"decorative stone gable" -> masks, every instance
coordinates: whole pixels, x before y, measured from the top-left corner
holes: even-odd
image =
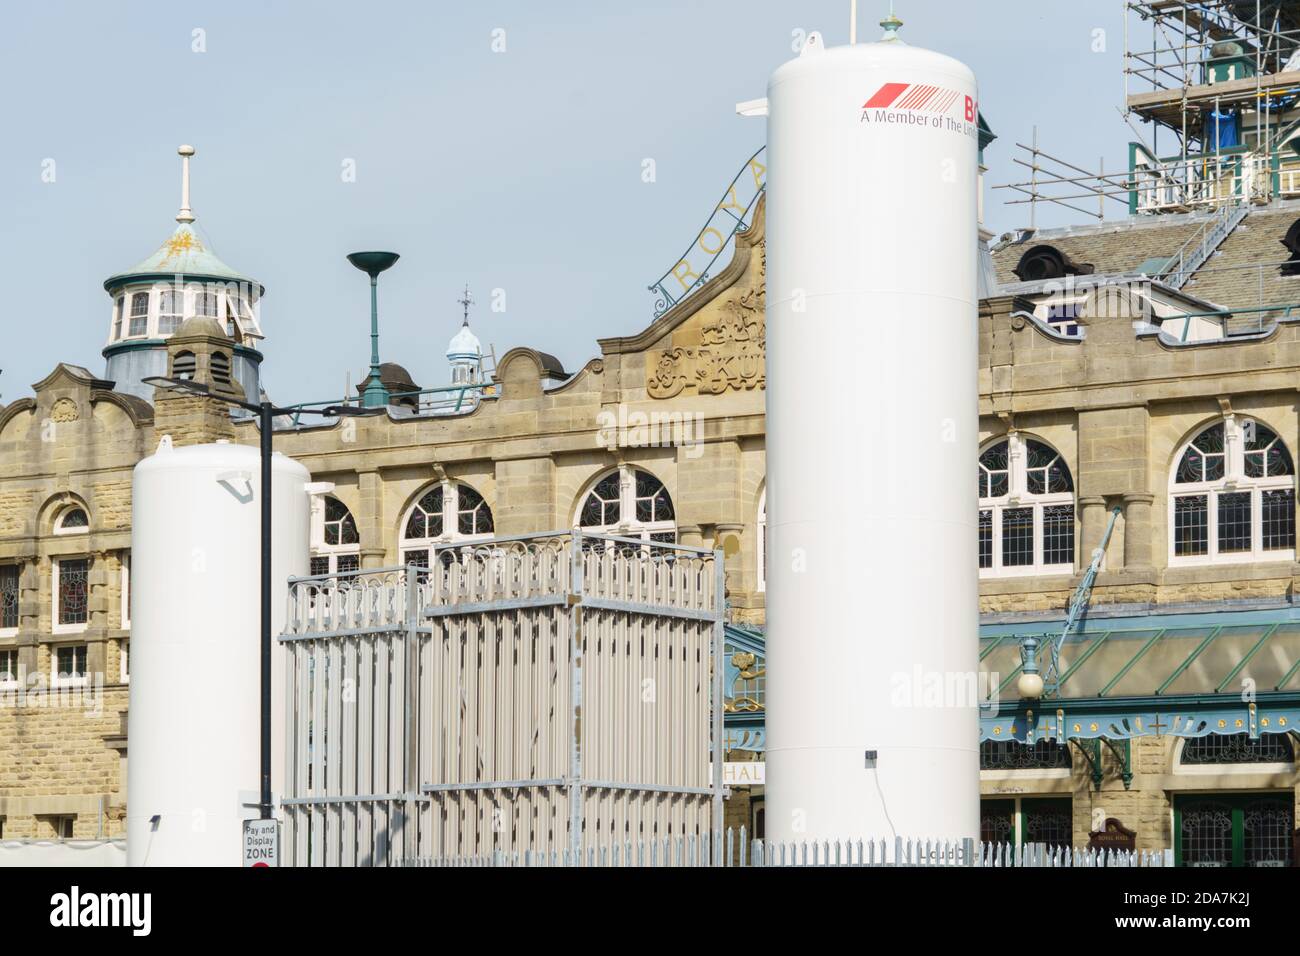
[[[752,280],[743,287],[733,287],[716,308],[710,303],[685,324],[673,332],[671,348],[647,351],[647,392],[652,398],[667,399],[681,394],[718,395],[731,390],[765,389],[765,246],[760,245],[755,253],[758,265]]]

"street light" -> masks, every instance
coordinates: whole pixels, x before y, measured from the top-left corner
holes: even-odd
[[[347,259],[355,267],[369,275],[371,292],[371,337],[372,343],[370,373],[362,398],[363,404],[367,407],[382,407],[388,404],[388,393],[381,380],[381,375],[378,342],[377,295],[377,279],[379,274],[392,267],[399,258],[399,254],[383,251],[365,251],[348,254]]]
[[[271,609],[272,573],[271,567],[272,549],[271,527],[272,443],[273,420],[276,415],[309,413],[330,417],[366,417],[384,414],[386,409],[382,407],[367,408],[345,405],[334,405],[321,409],[282,409],[265,400],[255,403],[215,393],[206,384],[187,379],[156,376],[142,379],[143,383],[169,391],[209,398],[256,413],[259,417],[261,481],[261,659],[261,780],[260,815],[263,820],[272,817],[271,774],[271,674],[272,640]]]

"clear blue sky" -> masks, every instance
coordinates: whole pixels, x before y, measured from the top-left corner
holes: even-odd
[[[382,351],[426,386],[446,383],[445,346],[459,323],[458,293],[466,281],[481,299],[472,324],[498,352],[523,344],[556,354],[571,371],[598,353],[596,337],[636,333],[653,319],[648,284],[674,263],[746,157],[764,141],[764,122],[735,116],[734,103],[763,95],[769,71],[791,56],[792,31],[819,29],[831,45],[847,42],[848,0],[747,0],[392,2],[53,2],[5,5],[0,23],[0,84],[5,130],[0,151],[0,251],[8,307],[0,353],[0,402],[18,398],[62,360],[102,373],[111,306],[101,281],[150,254],[172,230],[179,197],[178,143],[194,144],[193,203],[201,233],[224,261],[264,282],[265,383],[279,403],[337,397],[369,361],[366,280],[343,259],[353,249],[393,249],[403,258],[381,281]],[[1130,134],[1115,109],[1122,101],[1122,13],[1119,2],[897,0],[905,40],[956,56],[973,66],[981,83],[981,110],[999,138],[989,150],[990,183],[1022,177],[1010,156],[1037,123],[1042,147],[1088,167],[1121,168]],[[987,192],[988,226],[998,232],[1027,223],[1027,209],[1000,205],[1005,192]],[[860,0],[861,38],[875,39],[885,0]],[[485,308],[492,288],[507,290],[504,314]],[[656,182],[641,181],[644,158],[656,160]],[[356,183],[341,181],[345,159],[356,160]],[[55,182],[41,182],[46,159],[55,160]],[[491,50],[497,28],[505,30],[506,52]],[[203,29],[206,52],[192,52],[195,29]]]

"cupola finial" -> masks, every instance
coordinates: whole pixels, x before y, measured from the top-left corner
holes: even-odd
[[[176,217],[177,222],[188,223],[195,221],[195,217],[190,207],[189,170],[189,160],[196,152],[193,146],[187,145],[181,145],[177,151],[182,159],[182,192],[181,207]]]
[[[466,283],[463,293],[463,298],[456,300],[463,306],[463,327],[468,327],[468,316],[469,306],[475,303]]]

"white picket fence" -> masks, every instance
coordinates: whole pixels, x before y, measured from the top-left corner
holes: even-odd
[[[499,852],[468,856],[404,858],[400,865],[408,867],[744,867],[1035,867],[1056,868],[1079,867],[1173,867],[1173,850],[1138,850],[1050,847],[1041,844],[979,843],[971,841],[904,839],[811,841],[770,843],[760,839],[748,839],[745,829],[728,829],[716,840],[708,834],[590,847],[575,852],[566,849],[547,852]]]

